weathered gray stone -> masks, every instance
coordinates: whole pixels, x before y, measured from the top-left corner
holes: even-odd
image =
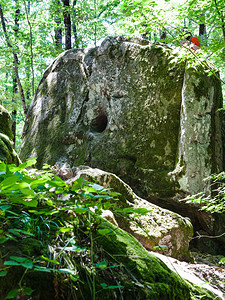
[[[209,185],[202,180],[215,171],[220,171],[222,164],[221,135],[220,130],[221,122],[218,110],[222,103],[220,82],[213,76],[209,77],[200,65],[193,67],[185,64],[175,51],[164,45],[154,45],[146,40],[118,38],[106,38],[100,47],[87,50],[74,49],[64,52],[52,63],[43,76],[29,110],[24,130],[24,136],[21,152],[22,160],[32,156],[37,156],[39,167],[45,162],[62,165],[67,162],[71,167],[84,164],[115,173],[134,188],[135,192],[142,196],[156,195],[166,198],[177,194],[188,193],[209,192]]]
[[[9,163],[13,163],[18,164],[20,161],[18,156],[14,149],[13,140],[12,142],[13,137],[12,128],[12,121],[10,115],[6,109],[2,106],[0,104],[0,161],[3,161]]]
[[[195,194],[199,192],[209,193],[210,189],[210,182],[205,180],[208,177],[213,173],[222,171],[223,163],[222,157],[221,126],[221,114],[216,110],[222,106],[221,82],[215,77],[209,77],[199,65],[197,70],[187,65],[184,78],[182,93],[181,114],[180,135],[178,161],[175,170],[169,174],[175,177],[178,176],[177,180],[182,191],[187,191],[191,194]]]
[[[29,110],[24,130],[24,137],[20,155],[23,160],[31,156],[36,156],[40,167],[44,163],[63,165],[68,164],[70,168],[82,165],[86,165],[114,173],[131,186],[137,195],[155,204],[190,218],[196,230],[203,230],[210,235],[219,235],[214,219],[210,213],[199,212],[197,208],[178,200],[183,196],[190,193],[195,194],[199,192],[211,193],[209,183],[203,180],[210,174],[222,170],[221,116],[218,108],[222,107],[221,83],[216,76],[208,76],[207,67],[192,61],[184,61],[179,52],[164,45],[155,45],[145,40],[118,37],[105,39],[100,47],[89,49],[72,49],[61,54],[47,69],[40,83]]]
[[[180,215],[158,207],[139,197],[134,193],[130,187],[114,174],[97,169],[90,168],[85,166],[76,169],[74,178],[68,180],[67,183],[71,183],[81,177],[87,180],[96,182],[107,188],[110,188],[120,193],[118,206],[124,208],[144,208],[150,211],[145,215],[139,215],[138,218],[133,218],[134,214],[128,215],[125,218],[118,215],[114,215],[104,212],[103,216],[111,222],[135,236],[144,247],[149,250],[153,250],[155,246],[162,245],[166,246],[165,250],[164,250],[167,255],[183,260],[190,260],[190,257],[188,249],[190,240],[193,234],[193,229],[189,219],[181,217]],[[163,250],[155,250],[160,252]]]

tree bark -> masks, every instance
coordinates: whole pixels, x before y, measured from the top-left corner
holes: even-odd
[[[55,29],[54,27],[55,37],[55,42],[56,48],[57,50],[61,50],[62,48],[62,29],[60,28],[61,20],[58,16],[56,16],[54,19],[54,20],[56,24]],[[60,1],[57,1],[57,4],[56,15],[60,15],[59,14],[59,10],[58,6],[60,3]]]
[[[15,146],[16,138],[16,125],[17,111],[15,108],[12,112],[12,117],[13,125],[12,123],[13,139],[13,140]],[[15,102],[16,95],[18,91],[17,86],[17,82],[15,76],[13,79],[13,97],[12,102],[14,102],[15,104],[16,100]]]
[[[70,7],[69,0],[62,0],[64,5],[63,15],[64,17],[65,33],[65,50],[71,49],[71,19],[69,11],[69,5]]]
[[[221,27],[223,35],[224,42],[225,44],[225,18],[222,11],[220,11],[217,3],[217,0],[214,0],[215,6],[218,14],[220,18],[221,23]]]
[[[22,86],[19,75],[18,66],[19,62],[18,57],[10,42],[7,32],[6,27],[5,21],[1,5],[0,3],[0,14],[1,22],[7,45],[11,50],[13,55],[13,64],[14,72],[17,83],[19,90],[22,103],[23,109],[25,116],[26,116],[27,111],[25,98]]]
[[[25,8],[26,16],[29,29],[30,41],[30,60],[31,64],[32,80],[32,98],[34,94],[34,71],[33,56],[34,58],[33,51],[33,39],[32,28],[29,17],[30,10],[29,5],[27,8],[26,1],[24,0],[24,4]]]
[[[77,3],[77,0],[74,0],[73,3],[73,10],[75,17],[75,21],[73,23],[73,27],[72,25],[74,38],[75,43],[75,47],[78,48],[79,48],[78,36],[77,33],[76,18],[76,12],[75,7]]]
[[[13,140],[14,146],[16,142],[16,132],[17,110],[15,107],[12,112],[12,119],[13,123],[12,124]],[[15,25],[14,30],[15,34],[15,38],[17,38],[19,29],[19,18],[20,10],[18,7],[15,12]],[[18,92],[17,83],[15,76],[14,74],[13,79],[13,91],[12,102],[16,104],[16,96]],[[15,0],[16,5],[18,1],[19,0]]]

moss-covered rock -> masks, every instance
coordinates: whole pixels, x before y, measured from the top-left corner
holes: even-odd
[[[9,163],[13,163],[18,164],[20,160],[17,154],[14,149],[14,146],[12,141],[13,137],[12,128],[12,121],[10,115],[6,109],[2,106],[0,104],[0,160]]]
[[[172,271],[159,259],[149,252],[130,234],[102,219],[97,231],[93,235],[93,259],[95,264],[103,262],[106,268],[98,268],[93,272],[94,268],[90,268],[90,261],[81,258],[81,264],[78,258],[72,264],[79,279],[76,283],[76,275],[72,281],[68,276],[62,274],[41,272],[19,266],[10,269],[6,276],[0,276],[0,299],[5,299],[9,291],[16,288],[19,288],[19,284],[32,289],[33,293],[29,296],[21,295],[15,299],[40,299],[45,300],[54,299],[56,293],[59,300],[68,299],[94,299],[98,300],[105,299],[124,299],[128,300],[133,299],[140,300],[147,299],[152,300],[165,299],[188,300],[200,298],[206,300],[214,299],[214,295],[207,290],[199,287],[195,287],[184,280],[177,274]],[[36,240],[30,238],[27,242],[25,238],[25,245],[21,246],[24,242],[18,244],[12,241],[1,245],[1,252],[0,267],[4,266],[4,261],[8,260],[11,256],[28,257],[38,257],[46,250],[42,244]],[[68,268],[72,266],[69,258],[68,263]],[[103,236],[101,230],[106,230]]]
[[[24,138],[21,150],[21,156],[23,160],[31,156],[37,156],[39,166],[46,162],[52,164],[60,164],[69,163],[70,167],[84,164],[117,174],[121,178],[130,185],[139,196],[148,196],[153,194],[168,198],[182,192],[190,192],[209,191],[209,186],[202,180],[215,170],[221,170],[222,163],[221,140],[221,124],[220,113],[216,110],[222,106],[220,81],[214,76],[209,77],[200,64],[188,66],[178,52],[163,44],[156,45],[141,39],[128,39],[121,37],[110,37],[105,39],[99,47],[88,50],[72,49],[63,53],[52,63],[43,76],[29,110],[24,130]]]
[[[190,255],[188,250],[190,241],[193,234],[193,229],[191,223],[188,218],[184,218],[177,214],[162,208],[158,207],[139,197],[134,193],[130,187],[114,174],[97,169],[81,166],[75,171],[76,176],[73,178],[68,180],[70,183],[80,177],[87,179],[87,180],[96,182],[107,188],[112,189],[120,193],[118,206],[122,208],[145,209],[149,210],[148,214],[138,215],[138,218],[132,218],[136,213],[122,217],[116,215],[113,217],[105,212],[105,217],[121,228],[132,234],[147,250],[153,250],[155,246],[161,245],[166,246],[165,251],[166,254],[181,260],[190,260]]]
[[[125,271],[132,280],[133,285],[133,289],[125,288],[124,291],[124,299],[156,299],[154,300],[163,299],[198,299],[200,296],[203,299],[213,299],[213,294],[207,290],[194,286],[183,280],[180,276],[169,269],[163,262],[159,260],[153,255],[146,251],[140,243],[129,234],[106,221],[102,225],[102,229],[107,228],[111,228],[111,232],[103,236],[99,235],[96,238],[97,242],[102,245],[104,249],[109,256],[115,259],[116,263],[119,263],[125,267]],[[120,274],[121,282],[122,282],[124,274]]]
[[[217,76],[209,76],[208,68],[192,58],[185,61],[181,54],[181,49],[173,49],[163,44],[154,44],[142,39],[129,39],[122,37],[107,37],[100,46],[92,49],[71,49],[61,54],[47,69],[40,83],[27,115],[20,156],[24,160],[31,156],[37,157],[39,168],[45,163],[62,165],[66,163],[73,167],[85,165],[113,173],[129,184],[137,195],[155,204],[191,218],[196,230],[201,230],[206,225],[208,234],[218,235],[214,228],[214,220],[206,219],[196,210],[184,205],[177,200],[189,193],[210,192],[210,185],[204,179],[214,172],[222,171],[221,113],[217,109],[222,107],[221,84]]]

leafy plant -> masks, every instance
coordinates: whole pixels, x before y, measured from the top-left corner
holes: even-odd
[[[225,211],[225,172],[222,172],[218,174],[213,174],[204,180],[212,182],[211,183],[212,189],[211,195],[206,195],[203,193],[197,194],[199,195],[188,196],[188,197],[184,199],[187,203],[193,203],[199,206],[199,210],[204,210],[213,213],[224,213]],[[225,261],[225,258],[222,258],[219,263],[224,265]],[[221,236],[224,234],[220,235]]]
[[[202,210],[210,211],[212,213],[223,213],[225,210],[225,172],[222,172],[218,174],[214,174],[205,179],[206,181],[210,181],[211,182],[212,190],[211,195],[205,195],[204,193],[200,193],[196,195],[188,196],[188,197],[184,199],[187,203],[193,203],[199,205],[199,209]]]
[[[139,214],[146,214],[148,209],[118,208],[118,194],[95,183],[80,178],[69,185],[48,170],[39,171],[31,168],[37,160],[31,159],[20,165],[8,165],[3,162],[0,163],[0,244],[6,245],[10,242],[20,245],[31,239],[32,243],[39,240],[41,250],[34,254],[31,249],[22,255],[5,255],[0,258],[5,262],[0,271],[0,278],[6,276],[12,268],[19,268],[24,270],[18,283],[7,295],[6,299],[14,298],[20,295],[30,295],[35,290],[25,284],[26,278],[30,273],[38,272],[53,273],[56,279],[58,275],[65,277],[65,282],[69,281],[74,285],[84,284],[84,272],[93,298],[101,290],[122,288],[117,284],[107,284],[103,281],[96,283],[96,274],[110,270],[111,274],[123,266],[117,264],[113,265],[105,260],[96,261],[95,253],[99,251],[95,237],[96,233],[103,236],[111,233],[111,229],[99,227],[102,221],[101,216],[103,210],[110,209],[122,215],[132,214],[134,218]],[[95,289],[98,284],[98,291]]]

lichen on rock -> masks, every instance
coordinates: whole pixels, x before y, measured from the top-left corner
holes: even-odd
[[[135,213],[122,217],[116,214],[113,216],[105,215],[113,224],[117,224],[121,228],[130,233],[148,250],[153,250],[155,246],[165,246],[164,253],[181,260],[190,260],[189,247],[189,242],[193,234],[193,229],[190,220],[168,210],[160,208],[137,196],[127,184],[114,174],[97,169],[90,168],[85,166],[81,166],[75,170],[75,177],[68,180],[70,184],[80,177],[87,180],[96,182],[107,188],[112,189],[120,193],[119,198],[118,206],[122,208],[145,209],[149,211],[147,214],[139,215],[138,218],[134,218]],[[161,251],[159,247],[156,251]]]
[[[12,142],[13,137],[12,128],[12,122],[11,117],[7,110],[2,106],[0,104],[0,161],[3,161],[9,163],[13,163],[18,164],[20,161],[18,156],[15,150],[14,149],[13,140]]]
[[[122,37],[107,37],[98,48],[87,49],[71,49],[61,54],[47,69],[40,83],[27,115],[21,152],[22,160],[36,155],[39,167],[45,163],[78,166],[84,164],[115,173],[134,188],[135,192],[142,196],[156,195],[162,197],[169,197],[181,193],[198,193],[202,188],[209,192],[209,186],[199,182],[215,170],[221,170],[222,155],[221,148],[221,116],[217,110],[222,104],[220,83],[215,76],[209,77],[201,65],[194,68],[187,65],[177,51],[163,44],[156,45],[146,40],[134,38],[129,39]]]

